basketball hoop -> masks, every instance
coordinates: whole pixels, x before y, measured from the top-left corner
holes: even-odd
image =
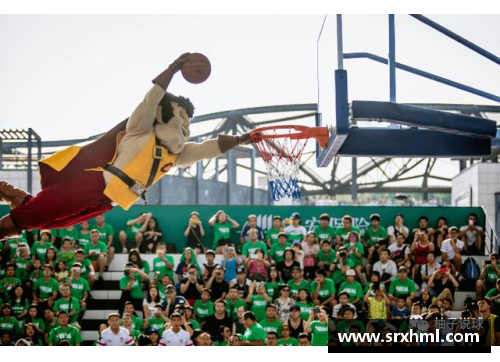
[[[284,197],[300,199],[300,191],[298,180],[300,161],[303,151],[310,137],[315,139],[323,149],[328,145],[329,132],[327,127],[314,127],[283,125],[281,126],[272,126],[259,128],[252,131],[250,135],[253,143],[254,143],[267,167],[270,196],[273,201],[278,201]]]

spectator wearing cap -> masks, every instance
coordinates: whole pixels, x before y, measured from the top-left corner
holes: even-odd
[[[216,265],[214,270],[210,278],[206,282],[205,287],[212,290],[212,300],[225,299],[227,294],[229,290],[229,284],[225,280],[225,271],[223,267],[219,265]]]
[[[401,214],[397,214],[394,219],[394,224],[390,226],[387,228],[387,232],[389,240],[390,245],[396,242],[398,234],[402,234],[406,240],[409,236],[409,232],[408,228],[404,225],[404,216]]]
[[[477,215],[471,212],[468,217],[468,224],[461,227],[458,237],[464,242],[464,246],[465,250],[468,254],[481,254],[483,242],[483,238],[486,237],[482,227],[478,225],[479,221]]]
[[[339,312],[342,308],[347,307],[351,307],[354,311],[354,319],[357,319],[357,314],[355,305],[349,302],[350,298],[350,295],[345,291],[341,292],[338,296],[339,303],[335,305],[333,309],[332,310],[332,317],[335,318],[339,318]]]
[[[65,311],[60,311],[57,315],[57,319],[59,326],[52,330],[49,335],[48,340],[48,346],[60,345],[61,341],[65,341],[71,346],[80,346],[83,340],[78,329],[68,324],[69,322],[69,314]]]
[[[363,290],[361,284],[357,281],[355,279],[356,274],[354,270],[350,269],[346,271],[346,281],[341,285],[339,289],[339,293],[346,292],[349,294],[350,299],[350,303],[357,305],[362,299],[364,295]]]
[[[231,244],[224,246],[222,250],[223,256],[222,262],[222,266],[225,271],[225,281],[229,283],[234,279],[235,279],[237,275],[237,271],[238,267],[243,263],[237,253],[235,246]]]
[[[291,331],[290,326],[289,324],[285,322],[281,327],[281,333],[282,337],[278,342],[278,346],[299,346],[299,343],[297,339],[292,337],[291,335]]]
[[[41,239],[33,244],[30,251],[30,255],[32,256],[33,260],[37,259],[41,259],[42,264],[45,264],[47,250],[51,247],[55,249],[56,255],[60,251],[51,243],[52,234],[50,230],[42,230],[40,234]]]
[[[212,227],[214,232],[213,249],[218,253],[222,253],[224,246],[230,244],[230,234],[231,230],[239,227],[239,223],[230,218],[223,210],[219,210],[217,213],[212,216],[208,223],[210,227]]]
[[[490,300],[485,298],[480,298],[477,303],[479,310],[480,321],[481,319],[483,321],[481,327],[477,330],[472,331],[479,334],[479,341],[478,345],[485,346],[500,346],[500,317],[491,313],[492,311],[493,304]]]
[[[244,245],[245,243],[250,241],[250,237],[248,234],[249,230],[254,229],[256,230],[258,234],[257,238],[262,241],[265,240],[265,234],[261,227],[260,228],[257,224],[257,216],[253,214],[247,217],[247,222],[245,223],[241,232],[240,241],[241,245]]]
[[[296,300],[300,289],[306,289],[309,294],[311,291],[310,283],[302,277],[302,273],[299,267],[294,267],[292,270],[292,279],[289,280],[287,284],[290,288],[290,296]]]
[[[287,235],[289,241],[292,245],[295,243],[301,243],[307,240],[306,239],[307,231],[305,227],[301,225],[301,218],[300,214],[295,212],[291,216],[292,224],[287,226],[284,230]]]
[[[331,245],[334,240],[335,236],[335,230],[330,226],[330,222],[331,218],[330,218],[329,214],[325,213],[320,215],[319,221],[320,225],[316,227],[315,226],[314,233],[317,239],[321,242],[325,240],[327,240]]]
[[[315,305],[319,305],[323,306],[332,307],[336,304],[335,298],[336,290],[334,282],[330,279],[326,278],[326,274],[325,270],[321,269],[316,272],[315,279],[311,283],[311,292],[313,300]]]
[[[160,334],[158,330],[154,328],[150,328],[147,332],[147,336],[149,339],[149,341],[145,343],[147,343],[149,342],[148,346],[160,346],[159,344],[160,338]]]
[[[197,255],[205,251],[206,248],[204,246],[202,240],[205,235],[205,231],[204,231],[202,223],[199,217],[199,212],[193,211],[190,215],[190,219],[188,224],[185,229],[184,234],[186,238],[186,243],[185,248],[188,247],[194,250]]]
[[[303,333],[305,324],[309,317],[309,310],[314,307],[312,301],[305,303],[301,303],[299,302],[290,308],[290,317],[287,322],[290,327],[291,336],[297,339],[300,334]]]
[[[33,301],[37,302],[39,307],[39,311],[43,310],[48,307],[48,308],[52,308],[56,299],[59,290],[59,286],[56,280],[52,278],[52,274],[54,269],[52,265],[46,264],[43,268],[43,278],[38,279],[35,283],[33,289]]]
[[[269,260],[270,262],[274,262],[276,265],[284,261],[284,254],[285,250],[289,247],[291,247],[291,244],[287,242],[289,241],[285,232],[279,232],[277,235],[277,242],[272,244],[271,248],[268,255],[269,256]]]
[[[464,242],[458,238],[459,234],[458,227],[453,226],[448,229],[450,239],[444,240],[441,246],[441,252],[442,262],[449,261],[455,266],[456,270],[460,270],[462,262],[461,261],[461,254],[464,247]]]
[[[416,288],[415,284],[412,280],[407,277],[409,270],[403,266],[398,269],[398,277],[392,280],[389,289],[389,293],[388,295],[391,302],[395,303],[397,297],[402,295],[406,296],[406,305],[410,310],[416,293]]]
[[[235,279],[231,280],[229,284],[230,288],[235,287],[238,289],[239,294],[239,298],[243,299],[244,300],[247,296],[249,291],[249,287],[251,283],[251,280],[247,278],[247,274],[245,268],[243,267],[238,267],[237,271],[237,275]]]
[[[360,231],[358,227],[353,226],[353,220],[351,216],[347,215],[343,216],[342,221],[343,226],[339,227],[335,230],[336,245],[336,249],[337,248],[341,246],[345,244],[344,243],[348,242],[349,234],[352,232],[357,232],[359,236],[360,232]]]
[[[301,246],[302,247],[303,255],[304,275],[306,279],[311,280],[313,279],[315,274],[318,254],[320,250],[314,231],[307,232],[306,242],[303,242]]]
[[[206,260],[207,262],[202,264],[202,272],[203,278],[205,282],[212,277],[213,270],[219,265],[215,263],[214,262],[216,254],[215,251],[211,250],[207,250],[205,254]]]
[[[283,230],[283,226],[281,217],[278,215],[274,215],[272,223],[272,227],[266,231],[265,241],[269,249],[271,249],[273,245],[278,243],[279,239],[279,234],[284,231]]]
[[[365,240],[367,248],[373,247],[377,246],[379,239],[387,239],[387,231],[384,227],[380,226],[380,219],[381,221],[380,215],[376,214],[370,215],[370,219],[371,227],[367,228],[363,236],[363,240]]]

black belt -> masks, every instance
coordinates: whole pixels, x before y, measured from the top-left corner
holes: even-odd
[[[149,176],[146,185],[144,185],[138,181],[133,179],[124,172],[111,164],[107,164],[104,169],[120,179],[123,182],[127,185],[130,190],[138,196],[142,198],[147,205],[146,197],[146,193],[149,188],[152,184],[157,173],[160,161],[163,157],[163,149],[158,139],[155,135],[155,146],[153,152],[153,162]]]

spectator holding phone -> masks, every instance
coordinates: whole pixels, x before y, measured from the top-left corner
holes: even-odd
[[[305,325],[304,330],[306,333],[310,333],[312,337],[311,346],[327,346],[329,330],[328,316],[324,308],[317,307],[310,310],[309,318]]]
[[[478,219],[476,214],[471,213],[468,218],[468,224],[461,227],[458,237],[464,242],[464,250],[469,254],[480,254],[482,250],[483,240],[485,234],[482,227],[478,225]]]
[[[433,289],[436,296],[436,302],[441,305],[444,299],[450,299],[454,302],[454,293],[456,288],[460,285],[447,267],[441,267],[435,271],[428,281],[428,286]]]
[[[205,235],[205,231],[204,231],[202,223],[199,217],[199,212],[193,211],[190,215],[190,219],[188,224],[184,232],[185,237],[187,238],[186,247],[193,249],[196,254],[204,253],[206,249],[202,243],[202,239]]]
[[[366,292],[364,297],[364,301],[368,306],[368,318],[374,320],[387,319],[388,313],[388,308],[390,305],[390,301],[387,295],[386,296],[385,290],[379,282],[375,282],[371,284],[370,289]],[[376,295],[371,296],[372,292]]]
[[[256,254],[257,250],[261,249],[264,255],[264,258],[267,259],[266,254],[267,256],[268,250],[266,244],[258,239],[259,234],[256,229],[250,229],[248,232],[249,241],[244,244],[242,249],[243,261],[248,268],[250,260],[257,260]]]
[[[265,259],[264,251],[260,248],[253,254],[251,254],[249,259],[247,259],[246,265],[249,271],[249,278],[253,280],[266,281],[269,267],[270,267],[270,263]]]
[[[186,298],[190,305],[194,305],[195,301],[201,298],[201,292],[204,287],[204,283],[203,279],[197,277],[198,269],[196,265],[190,264],[187,269],[187,273],[183,276],[185,277],[180,281],[180,294]]]
[[[389,240],[389,245],[395,243],[399,234],[403,235],[405,240],[409,237],[409,232],[408,227],[404,226],[404,216],[401,214],[397,214],[394,220],[394,224],[390,226],[387,228],[387,232]]]
[[[233,244],[229,244],[224,246],[222,250],[223,255],[222,266],[224,268],[225,272],[224,280],[229,283],[234,279],[236,279],[238,266],[239,267],[242,263],[239,257]]]

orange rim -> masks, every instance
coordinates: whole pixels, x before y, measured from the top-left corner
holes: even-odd
[[[286,138],[295,139],[302,139],[315,138],[321,148],[326,148],[329,138],[329,132],[327,127],[311,127],[296,125],[280,125],[276,126],[270,126],[258,128],[250,132],[251,137],[254,142],[264,139]],[[262,132],[269,131],[273,131],[277,129],[292,129],[296,131],[296,133],[270,134],[265,134]]]

